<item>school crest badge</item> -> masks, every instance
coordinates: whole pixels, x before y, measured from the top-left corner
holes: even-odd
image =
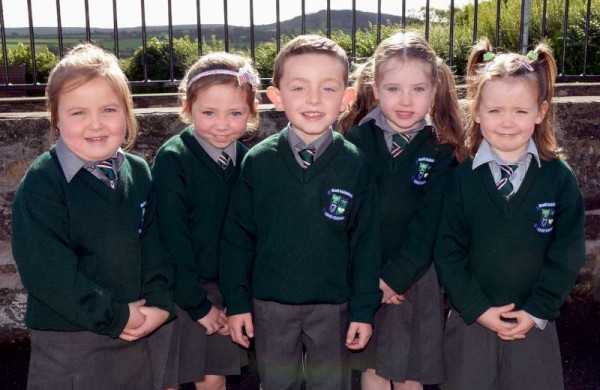
[[[553,229],[553,225],[555,209],[556,205],[555,202],[546,202],[537,205],[536,210],[539,214],[539,219],[534,225],[537,232],[544,233],[550,233]]]
[[[436,160],[429,157],[420,157],[415,160],[415,164],[417,165],[417,172],[412,178],[414,184],[419,185],[423,185],[426,183],[429,173],[435,161]]]
[[[330,189],[327,194],[329,200],[327,206],[322,209],[324,215],[328,218],[337,221],[343,221],[346,217],[348,213],[350,203],[354,196],[350,192],[340,189]]]

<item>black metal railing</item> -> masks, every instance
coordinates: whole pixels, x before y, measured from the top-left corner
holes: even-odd
[[[33,16],[32,0],[0,0],[0,32],[2,61],[0,61],[0,91],[12,89],[28,90],[43,89],[45,85],[40,81],[36,56],[36,37]],[[9,71],[8,44],[5,23],[6,18],[4,5],[6,1],[17,2],[21,1],[26,2],[28,25],[28,42],[30,50],[30,81],[20,80]],[[566,64],[569,41],[569,20],[570,0],[565,0],[564,5],[562,43],[562,50],[556,54],[560,72],[559,81],[600,81],[600,75],[589,72],[590,58],[590,23],[592,16],[592,0],[587,0],[584,24],[583,48],[581,69],[573,74],[568,74]],[[148,76],[148,61],[146,49],[148,44],[148,27],[146,21],[146,0],[139,0],[141,20],[141,45],[143,49],[143,75],[140,80],[131,80],[132,86],[142,87],[171,86],[176,84],[174,69],[174,50],[173,7],[178,6],[178,2],[167,0],[168,24],[167,32],[169,48],[169,78],[165,80],[150,80]],[[542,4],[541,35],[532,38],[539,40],[547,36],[548,11],[547,0],[521,0],[519,47],[525,49],[529,38],[529,11],[532,1]],[[500,42],[502,33],[501,24],[502,5],[507,0],[474,0],[467,5],[472,7],[473,16],[472,29],[472,43],[479,39],[478,18],[482,2],[495,2],[496,14],[494,42]],[[455,0],[450,0],[446,23],[448,30],[447,62],[452,66],[455,59]],[[249,38],[248,53],[255,60],[257,55],[256,28],[254,21],[255,9],[254,0],[238,0],[235,4],[242,4],[249,6]],[[62,57],[66,50],[61,15],[64,9],[61,5],[61,0],[55,0],[56,6],[57,55]],[[223,9],[222,35],[225,50],[229,52],[231,39],[228,15],[232,11],[228,0],[221,0]],[[121,56],[117,6],[118,0],[112,0],[112,37],[114,54]],[[357,7],[356,0],[351,0],[352,17],[350,30],[351,42],[350,56],[355,57],[357,49]],[[283,2],[279,0],[273,0],[275,5],[274,38],[278,52],[282,41],[281,9]],[[195,0],[196,26],[197,37],[203,37],[205,21],[211,19],[211,15],[201,15],[201,0]],[[432,26],[430,1],[426,0],[422,15],[423,28],[425,37],[429,39]],[[89,0],[80,0],[84,2],[85,16],[85,40],[89,41],[93,40],[90,19]],[[377,0],[376,23],[377,43],[382,39],[382,0]],[[330,37],[332,33],[332,15],[331,0],[327,0],[325,11],[326,15],[325,34]],[[300,0],[300,33],[307,33],[306,0]],[[407,0],[399,0],[401,4],[400,27],[407,27]],[[202,55],[202,39],[197,39],[198,55]],[[286,0],[285,6],[289,6],[292,0]],[[597,10],[599,0],[593,0]],[[594,58],[598,60],[597,54]]]

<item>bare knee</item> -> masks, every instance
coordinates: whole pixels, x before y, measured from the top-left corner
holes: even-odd
[[[361,377],[361,390],[390,390],[391,388],[389,380],[378,375],[374,369],[368,369],[363,371]]]
[[[195,382],[195,386],[196,390],[225,390],[226,380],[225,376],[211,375],[206,375],[201,382]]]
[[[423,386],[420,382],[414,381],[407,381],[403,382],[393,382],[393,389],[396,390],[423,390]]]

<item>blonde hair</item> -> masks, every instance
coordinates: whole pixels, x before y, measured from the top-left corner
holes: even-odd
[[[244,92],[246,96],[246,101],[250,110],[250,115],[248,123],[248,128],[252,130],[258,128],[259,118],[257,109],[254,103],[259,100],[260,79],[258,73],[252,65],[249,60],[239,55],[223,52],[215,52],[204,55],[190,67],[181,81],[179,87],[179,91],[183,94],[182,98],[187,103],[182,109],[180,113],[181,118],[185,123],[192,124],[191,107],[199,94],[216,85],[229,85],[241,88]],[[209,71],[219,71],[240,72],[240,70],[249,74],[252,78],[252,82],[246,82],[242,83],[238,82],[237,78],[228,73],[211,73]],[[200,74],[205,72],[209,73],[205,77]]]
[[[58,111],[61,94],[77,88],[96,78],[100,78],[106,81],[118,96],[124,109],[127,127],[123,147],[127,149],[132,147],[137,136],[137,123],[133,110],[133,101],[127,78],[119,66],[117,58],[112,54],[105,51],[101,48],[89,43],[84,43],[76,46],[56,65],[50,73],[45,93],[46,97],[46,106],[50,115],[51,133],[55,138],[60,135]]]
[[[473,47],[467,64],[467,96],[473,109],[477,109],[481,101],[481,92],[485,83],[491,80],[523,80],[536,87],[538,95],[537,99],[538,107],[547,101],[547,109],[545,117],[540,124],[536,124],[532,136],[542,160],[548,160],[563,156],[556,139],[556,126],[553,113],[552,100],[554,92],[554,85],[557,73],[557,67],[551,48],[543,42],[538,44],[535,48],[526,55],[515,53],[496,54],[488,39],[484,38]],[[475,155],[483,139],[479,124],[471,117],[467,126],[467,145],[468,151],[471,156]]]
[[[280,51],[277,55],[274,62],[273,85],[278,88],[280,81],[283,76],[284,65],[287,59],[291,57],[306,54],[321,54],[328,55],[338,60],[343,66],[345,70],[343,76],[344,85],[348,84],[349,64],[346,52],[335,42],[328,38],[316,35],[300,35],[289,41]]]
[[[379,104],[372,94],[373,89],[381,78],[382,69],[388,60],[395,58],[405,61],[410,60],[420,60],[428,70],[432,80],[432,84],[436,87],[436,94],[430,112],[433,122],[439,131],[439,142],[449,144],[453,147],[456,158],[460,161],[466,157],[466,152],[464,148],[464,136],[461,112],[453,74],[449,67],[439,58],[426,40],[417,33],[409,31],[403,31],[395,34],[382,41],[377,47],[371,59],[357,69],[361,74],[355,76],[356,80],[353,87],[356,91],[356,97],[340,120],[342,131],[346,131]],[[360,116],[352,112],[356,111],[361,112]]]

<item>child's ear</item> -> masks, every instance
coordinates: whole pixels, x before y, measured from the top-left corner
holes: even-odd
[[[271,102],[275,105],[275,108],[279,111],[285,110],[282,104],[282,101],[280,91],[277,87],[271,86],[269,86],[266,91],[267,96]]]
[[[471,115],[473,119],[476,123],[480,123],[479,110],[475,103],[474,102],[470,102],[472,103],[469,103],[469,108]]]
[[[344,111],[352,101],[355,97],[356,93],[354,89],[348,86],[345,90],[340,108],[340,112]]]
[[[539,124],[544,120],[544,119],[548,110],[548,101],[544,100],[539,107],[537,114],[536,122],[534,123]]]
[[[182,97],[181,102],[182,111],[188,114],[191,114],[191,108],[188,103],[187,99],[183,98]]]

